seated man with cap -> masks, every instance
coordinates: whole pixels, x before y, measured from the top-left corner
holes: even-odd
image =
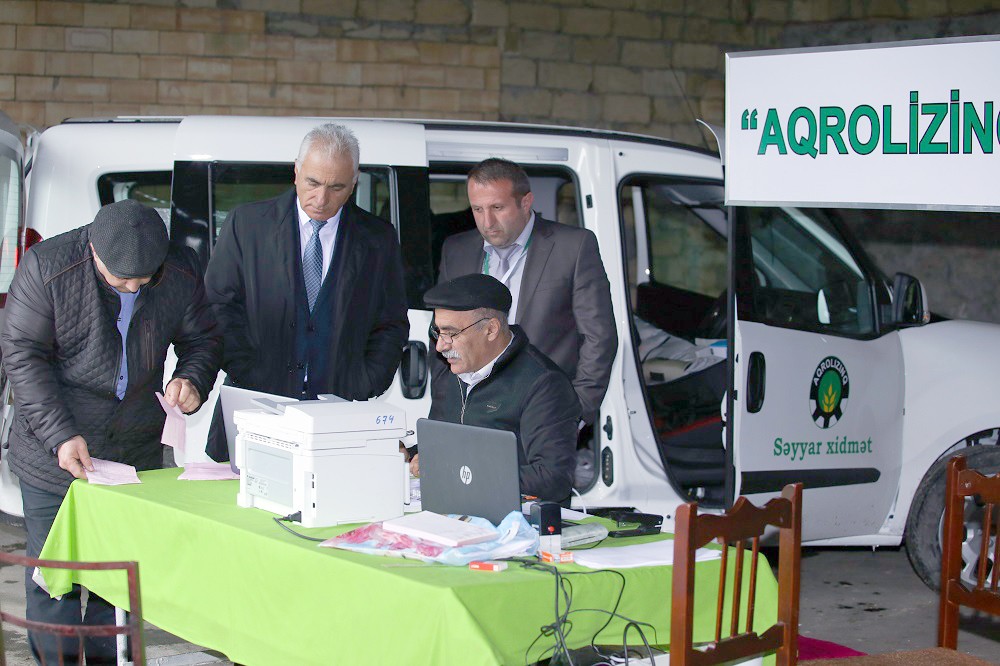
[[[167,402],[188,413],[196,411],[212,389],[221,361],[221,344],[205,295],[200,264],[191,248],[171,248],[163,221],[156,211],[131,199],[103,206],[91,224],[40,242],[25,253],[16,271],[6,301],[6,318],[0,340],[5,368],[12,385],[17,415],[10,434],[9,466],[20,479],[27,536],[26,555],[37,558],[71,481],[94,471],[94,458],[126,463],[142,470],[163,467],[163,448],[160,442],[165,415],[154,394],[162,389]],[[79,625],[83,619],[79,587],[56,600],[32,580],[30,568],[25,577],[28,620]],[[35,658],[47,663],[78,661],[78,640],[28,632]],[[84,642],[87,663],[114,663],[115,638],[88,638]],[[86,608],[86,624],[114,624],[114,608],[92,593]],[[165,356],[172,343],[178,358],[171,380],[163,387]]]
[[[424,303],[435,310],[430,335],[436,339],[436,349],[449,365],[453,377],[445,377],[443,390],[435,390],[429,418],[444,421],[511,431],[516,435],[519,445],[519,475],[521,492],[543,500],[567,502],[571,494],[576,460],[576,446],[581,407],[570,379],[547,357],[532,345],[520,326],[508,325],[507,314],[511,306],[511,293],[501,282],[486,274],[469,274],[438,285],[425,292]],[[420,469],[417,455],[410,465],[415,474]]]

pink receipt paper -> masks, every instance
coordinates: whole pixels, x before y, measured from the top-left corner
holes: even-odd
[[[141,483],[135,468],[131,465],[95,458],[90,459],[95,470],[87,472],[87,479],[89,483],[99,485],[117,485]]]
[[[171,446],[181,453],[184,453],[185,441],[186,423],[183,414],[178,407],[169,405],[161,393],[156,392],[156,396],[160,403],[162,408],[166,414],[166,418],[161,437],[161,443],[167,446]]]
[[[233,473],[229,463],[203,462],[187,462],[184,467],[184,472],[179,475],[178,479],[183,480],[237,480],[240,478],[239,474]]]

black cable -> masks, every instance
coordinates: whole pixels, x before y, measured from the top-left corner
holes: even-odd
[[[588,612],[606,613],[609,619],[591,636],[590,647],[603,660],[602,664],[612,665],[611,656],[603,654],[596,645],[597,636],[604,631],[615,617],[627,622],[623,636],[627,638],[628,631],[631,627],[638,631],[648,653],[652,656],[650,645],[642,628],[644,625],[653,631],[654,641],[658,641],[655,628],[652,624],[635,620],[618,613],[626,583],[626,577],[620,571],[609,569],[581,572],[562,572],[556,567],[533,559],[521,558],[510,558],[521,564],[522,568],[544,571],[553,575],[555,579],[555,621],[540,628],[539,634],[525,650],[525,664],[531,651],[541,638],[555,636],[555,644],[541,653],[540,658],[544,658],[551,650],[553,660],[561,656],[569,666],[573,664],[566,638],[571,632],[573,624],[570,618],[573,613]],[[597,574],[612,574],[618,577],[622,583],[612,610],[592,608],[572,609],[573,589],[572,576],[588,576]],[[566,611],[560,612],[560,594],[562,595]],[[623,642],[626,660],[628,657],[628,644]]]
[[[317,542],[322,542],[328,539],[311,537],[297,532],[284,524],[282,521],[290,521],[295,514],[290,514],[281,518],[275,517],[272,519],[283,529],[297,537],[307,540]]]

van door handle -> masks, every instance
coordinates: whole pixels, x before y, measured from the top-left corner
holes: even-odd
[[[754,413],[759,412],[762,408],[765,396],[766,374],[766,365],[764,355],[758,351],[750,353],[747,380],[747,409],[749,413]]]
[[[404,347],[400,367],[400,383],[403,396],[408,399],[418,399],[423,397],[427,383],[427,346],[423,341],[409,340]]]
[[[612,439],[613,433],[613,428],[611,416],[607,416],[605,424],[602,428],[606,434],[609,441]]]

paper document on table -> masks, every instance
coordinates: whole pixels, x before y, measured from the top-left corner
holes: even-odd
[[[141,483],[133,466],[121,463],[95,458],[90,458],[95,470],[87,472],[87,479],[91,484],[102,485],[117,485]]]
[[[183,414],[177,406],[170,406],[161,393],[157,392],[155,394],[162,408],[166,414],[166,418],[161,436],[161,443],[172,447],[183,454],[185,445],[186,422]]]
[[[189,462],[184,465],[184,470],[178,477],[179,480],[238,480],[241,476],[233,471],[228,463],[204,462]]]
[[[582,566],[595,569],[610,569],[631,568],[643,566],[672,566],[674,544],[672,538],[653,542],[619,547],[610,547],[596,548],[584,551],[574,551],[575,562]],[[702,548],[696,551],[696,561],[706,561],[721,558],[721,550]]]

